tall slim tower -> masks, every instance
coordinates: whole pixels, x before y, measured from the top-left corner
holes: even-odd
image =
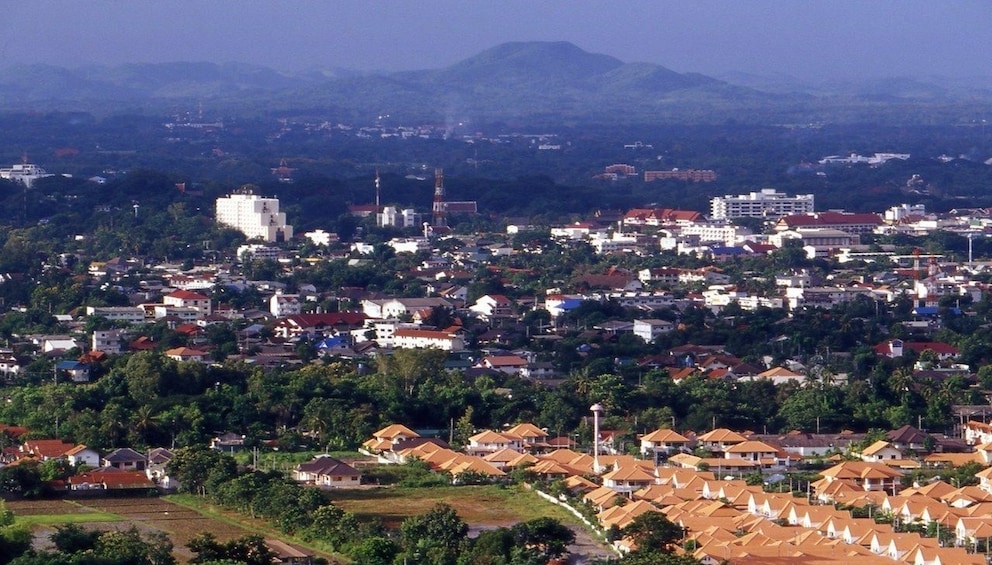
[[[436,179],[433,204],[432,210],[433,214],[432,226],[435,228],[447,228],[446,211],[446,204],[444,201],[443,171],[444,170],[439,168],[434,170]]]
[[[380,213],[380,176],[377,168],[374,182],[375,192],[375,199],[376,213]]]

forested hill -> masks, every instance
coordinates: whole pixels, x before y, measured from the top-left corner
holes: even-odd
[[[71,69],[42,65],[11,67],[0,73],[0,110],[31,110],[72,109],[106,113],[126,111],[160,112],[182,102],[197,102],[209,110],[235,114],[311,111],[334,112],[343,119],[372,117],[384,114],[411,119],[462,121],[523,120],[551,123],[577,119],[608,123],[625,122],[722,123],[729,120],[753,123],[828,121],[953,122],[992,99],[992,89],[916,82],[909,89],[905,80],[876,82],[868,87],[831,85],[820,92],[808,85],[771,83],[749,78],[749,87],[694,73],[679,73],[658,64],[621,61],[607,55],[589,53],[568,42],[523,42],[502,44],[445,68],[391,73],[361,73],[335,69],[286,73],[255,65],[200,63],[127,64],[114,67],[92,66]]]

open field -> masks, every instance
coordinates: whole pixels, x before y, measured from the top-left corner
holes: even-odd
[[[185,546],[195,536],[204,532],[210,532],[223,541],[251,534],[284,539],[285,537],[263,523],[235,514],[199,510],[161,498],[96,498],[76,501],[51,500],[41,501],[9,501],[6,506],[13,511],[18,522],[33,526],[37,548],[49,547],[48,537],[56,525],[69,522],[80,524],[92,529],[125,529],[133,525],[143,532],[161,531],[167,534],[174,545],[173,553],[180,562],[189,561],[194,555]],[[177,497],[181,503],[184,497]],[[323,552],[319,554],[330,557]]]
[[[496,486],[460,486],[444,488],[413,488],[337,489],[325,491],[335,505],[355,514],[360,518],[379,517],[387,527],[396,528],[407,517],[423,514],[436,504],[442,502],[450,505],[469,526],[471,532],[511,526],[516,523],[546,516],[555,518],[571,528],[576,534],[576,542],[569,548],[572,555],[572,562],[584,562],[593,557],[609,557],[613,554],[585,528],[575,517],[564,510],[541,499],[534,493],[520,486],[504,488]]]
[[[379,517],[389,528],[397,527],[405,518],[425,513],[438,503],[445,503],[453,507],[461,518],[472,527],[495,527],[506,526],[544,516],[551,516],[569,524],[577,523],[573,517],[562,510],[541,500],[533,493],[519,487],[502,488],[495,486],[460,486],[445,488],[415,488],[337,489],[326,491],[334,504],[361,517]]]

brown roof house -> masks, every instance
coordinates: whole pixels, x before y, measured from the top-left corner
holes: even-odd
[[[129,448],[119,448],[108,454],[102,460],[102,467],[114,468],[125,471],[144,471],[147,464],[147,459],[144,455]]]
[[[324,487],[330,487],[334,488],[359,486],[361,479],[361,472],[341,461],[327,455],[319,455],[312,460],[298,465],[293,472],[293,479],[298,482]]]

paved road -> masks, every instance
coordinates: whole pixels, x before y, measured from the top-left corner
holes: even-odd
[[[605,547],[603,543],[593,538],[591,534],[583,528],[577,527],[570,527],[576,536],[576,540],[569,548],[570,553],[568,563],[571,565],[583,565],[589,563],[595,559],[615,557],[614,553]]]

